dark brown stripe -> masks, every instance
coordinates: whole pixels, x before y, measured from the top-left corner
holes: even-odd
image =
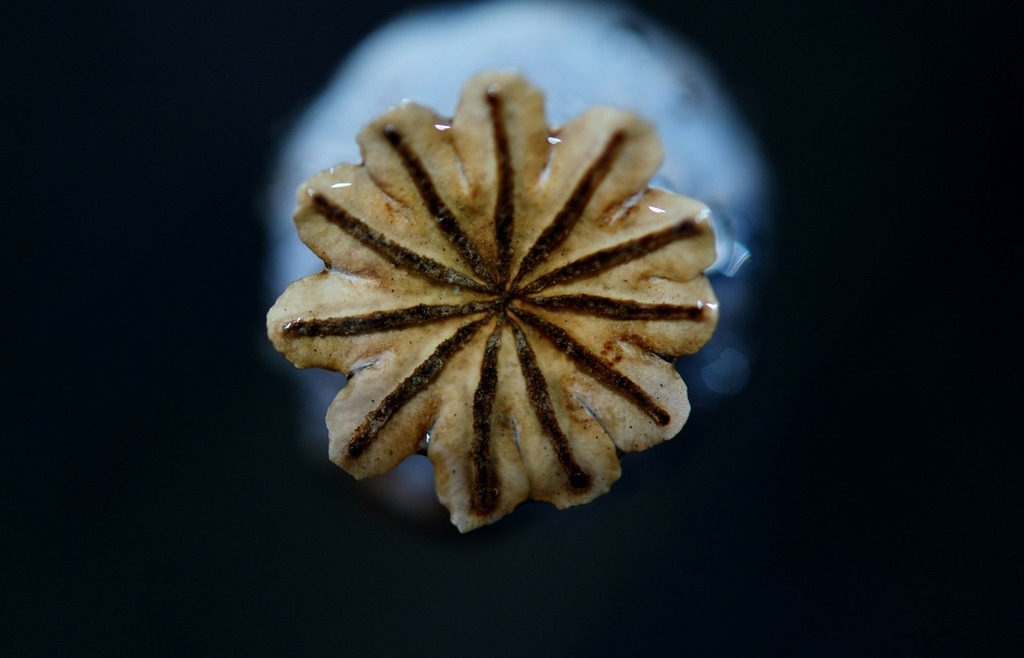
[[[697,234],[699,228],[693,218],[688,218],[670,227],[641,237],[591,254],[542,276],[522,288],[520,292],[524,294],[532,294],[538,292],[548,286],[594,275],[608,269],[642,257],[678,240],[689,238]]]
[[[578,342],[562,329],[532,313],[519,308],[509,307],[515,315],[532,326],[551,341],[583,370],[609,388],[631,401],[660,425],[667,425],[671,419],[670,415],[655,402],[648,394],[629,378],[608,366],[596,355]]]
[[[411,270],[441,282],[480,291],[489,291],[489,287],[482,284],[471,278],[433,260],[409,250],[378,232],[333,203],[321,194],[317,193],[312,196],[312,203],[321,216],[398,267]]]
[[[347,317],[335,317],[305,320],[294,320],[284,324],[283,333],[295,337],[347,336],[396,329],[446,318],[494,310],[495,302],[472,302],[459,305],[421,305],[389,311],[378,311],[363,315]]]
[[[493,284],[493,275],[468,236],[464,233],[453,214],[440,197],[433,182],[419,158],[411,149],[395,126],[389,124],[384,127],[384,136],[401,158],[410,178],[428,209],[442,231],[463,257],[470,265],[474,272],[486,282]]]
[[[573,489],[580,490],[587,488],[590,483],[590,477],[575,460],[567,438],[558,423],[550,398],[544,376],[537,363],[535,355],[520,327],[513,321],[512,326],[515,336],[515,344],[530,401],[540,424],[554,448],[558,461],[568,476],[569,484]]]
[[[497,195],[495,211],[495,234],[498,258],[497,267],[497,281],[504,284],[507,280],[512,258],[512,239],[514,215],[514,175],[508,141],[507,129],[505,124],[501,99],[497,94],[489,91],[487,95],[494,132],[497,184]]]
[[[621,131],[613,134],[600,157],[584,174],[566,203],[537,240],[523,259],[513,282],[513,286],[529,273],[566,239],[584,212],[594,193],[611,169],[625,142],[625,135]]]
[[[480,380],[474,396],[473,409],[473,421],[474,437],[471,451],[475,472],[472,490],[471,510],[478,514],[487,515],[496,509],[499,498],[499,493],[497,476],[492,467],[490,446],[492,414],[497,388],[497,355],[500,344],[500,338],[503,327],[502,316],[498,316],[498,322],[487,342],[481,367]]]
[[[532,297],[525,300],[530,303],[547,309],[572,311],[619,320],[648,320],[699,319],[703,314],[703,306],[692,305],[648,304],[627,300],[622,300],[590,295],[581,294],[544,297]]]
[[[473,335],[476,331],[488,318],[483,319],[463,325],[456,333],[441,343],[428,358],[419,365],[411,375],[404,380],[390,393],[381,402],[366,418],[353,434],[353,438],[346,449],[350,458],[359,458],[376,438],[381,430],[394,414],[418,393],[433,381],[448,361]]]

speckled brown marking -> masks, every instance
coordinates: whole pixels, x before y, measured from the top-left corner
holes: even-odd
[[[623,355],[621,348],[618,344],[611,341],[606,341],[602,346],[602,350],[600,354],[600,358],[611,365],[614,365],[622,361]]]
[[[646,414],[661,425],[667,425],[671,419],[670,415],[663,409],[642,389],[633,381],[621,373],[612,369],[603,362],[600,357],[583,346],[562,329],[532,313],[516,307],[509,307],[515,315],[532,326],[552,342],[584,371],[612,390],[633,402]]]
[[[379,311],[357,316],[328,318],[290,321],[284,325],[282,332],[292,337],[348,336],[402,328],[432,321],[493,310],[496,303],[489,301],[483,301],[456,305],[421,305],[389,311]]]
[[[544,376],[537,363],[536,357],[519,325],[513,321],[512,326],[515,337],[515,345],[531,405],[542,428],[554,448],[558,461],[567,475],[570,486],[578,491],[585,489],[590,485],[591,478],[576,462],[567,438],[559,425],[550,398]]]
[[[526,294],[536,293],[549,286],[594,275],[616,266],[638,259],[680,239],[685,239],[696,235],[698,228],[694,218],[687,218],[676,225],[594,253],[552,271],[521,288],[522,292]]]
[[[473,410],[473,426],[474,434],[471,452],[475,473],[472,488],[471,511],[481,515],[486,515],[494,511],[499,499],[499,484],[492,464],[490,446],[492,415],[493,406],[497,390],[497,355],[503,328],[502,316],[498,316],[498,321],[487,342],[481,366],[480,381],[474,395]]]
[[[428,209],[442,231],[463,257],[470,265],[474,272],[486,282],[494,284],[493,276],[474,245],[459,225],[453,214],[440,197],[433,182],[419,158],[411,149],[395,126],[389,124],[384,127],[384,136],[401,158],[406,171]]]
[[[526,299],[530,303],[551,310],[565,310],[599,316],[619,320],[647,320],[698,319],[703,315],[702,306],[690,305],[652,304],[583,294],[545,297],[531,297]]]
[[[354,432],[353,438],[346,449],[350,458],[360,457],[376,438],[380,431],[395,413],[418,393],[433,381],[451,357],[466,344],[476,331],[488,318],[463,325],[456,333],[441,343],[428,358],[417,367],[414,372],[389,393]]]
[[[494,133],[497,176],[497,197],[495,209],[495,233],[498,257],[497,268],[497,281],[502,284],[507,283],[512,257],[512,239],[514,216],[514,176],[509,148],[507,131],[502,110],[502,102],[497,90],[489,90],[487,96]]]
[[[625,142],[625,134],[620,131],[612,135],[599,159],[586,171],[565,204],[534,244],[524,258],[513,281],[513,286],[529,273],[566,239],[584,212],[594,193],[610,171]]]
[[[411,270],[443,283],[460,286],[479,291],[488,291],[488,287],[456,271],[429,258],[409,250],[376,231],[332,202],[321,194],[315,192],[312,196],[313,205],[321,216],[361,243],[374,251],[398,267]]]

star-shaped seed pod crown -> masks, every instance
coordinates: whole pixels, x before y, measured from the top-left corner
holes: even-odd
[[[547,126],[542,93],[515,72],[486,71],[467,81],[453,119],[406,102],[369,123],[358,136],[364,163],[335,165],[300,186],[295,221],[300,237],[325,263],[325,270],[290,284],[267,315],[268,333],[275,347],[299,368],[318,367],[341,372],[349,379],[327,411],[331,460],[357,478],[385,473],[414,453],[425,453],[432,463],[438,496],[462,533],[497,520],[528,499],[548,501],[560,508],[587,502],[604,493],[620,475],[619,454],[646,449],[678,434],[690,412],[685,385],[672,363],[676,357],[696,352],[713,335],[718,304],[704,272],[716,259],[710,211],[698,201],[646,185],[661,163],[662,150],[652,125],[630,113],[606,107],[592,108],[557,129]]]

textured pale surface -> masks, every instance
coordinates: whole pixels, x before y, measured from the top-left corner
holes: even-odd
[[[382,473],[423,449],[434,466],[437,494],[461,532],[495,521],[529,497],[564,507],[584,503],[607,491],[620,474],[618,452],[646,449],[679,433],[690,411],[685,388],[671,358],[696,351],[709,339],[717,320],[717,302],[703,272],[716,258],[708,210],[700,202],[644,186],[661,162],[661,148],[651,125],[626,111],[594,107],[557,129],[546,124],[541,93],[514,72],[486,72],[473,77],[465,86],[454,117],[444,117],[411,102],[400,105],[369,124],[358,136],[364,163],[340,165],[313,177],[299,189],[295,221],[302,240],[329,268],[290,285],[268,314],[268,332],[276,348],[297,366],[328,368],[350,377],[327,413],[331,460],[358,478]]]

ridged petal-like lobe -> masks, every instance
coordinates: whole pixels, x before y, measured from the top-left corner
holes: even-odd
[[[396,350],[402,345],[413,345],[435,337],[439,329],[435,323],[414,323],[404,326],[395,322],[390,328],[380,321],[375,331],[365,330],[346,335],[306,336],[288,331],[297,324],[312,321],[358,319],[377,313],[397,315],[399,311],[423,305],[433,308],[455,306],[473,309],[483,296],[471,290],[463,293],[448,288],[442,296],[432,289],[423,290],[414,277],[404,276],[373,278],[354,277],[334,271],[325,271],[293,282],[281,296],[268,314],[268,330],[275,347],[298,367],[319,367],[351,375],[381,354]]]

